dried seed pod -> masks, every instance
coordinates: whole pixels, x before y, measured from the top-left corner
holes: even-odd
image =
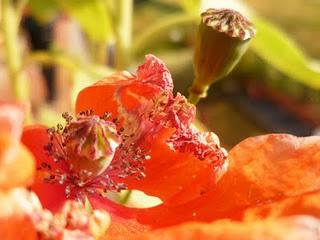
[[[199,99],[205,97],[208,89],[212,83],[224,77],[229,74],[239,61],[248,48],[250,40],[255,34],[256,30],[252,23],[250,22],[238,12],[230,9],[209,9],[201,14],[202,19],[200,24],[197,38],[194,58],[195,78],[189,91],[190,93],[189,101],[193,103],[198,103]]]

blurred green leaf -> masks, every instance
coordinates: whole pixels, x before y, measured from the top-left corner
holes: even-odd
[[[198,0],[180,0],[179,3],[180,6],[188,13],[192,15],[199,15],[200,6],[200,2],[202,1]]]
[[[152,44],[156,43],[159,38],[164,35],[167,35],[169,31],[175,27],[183,26],[187,26],[191,24],[198,24],[199,16],[184,13],[179,14],[171,14],[166,16],[158,21],[156,21],[149,27],[135,38],[133,43],[131,53],[132,51],[133,56],[138,56],[144,50],[149,48],[151,43]]]
[[[76,19],[90,39],[95,42],[106,42],[108,38],[112,37],[112,19],[108,11],[107,5],[105,0],[58,0],[60,7],[65,11],[71,16]]]
[[[63,122],[64,120],[61,115],[62,114],[55,111],[48,105],[42,105],[39,109],[37,117],[37,123],[42,124],[46,126],[55,126],[59,123]]]
[[[92,78],[94,79],[98,79],[111,74],[113,70],[103,65],[91,64],[86,62],[82,62],[79,58],[65,53],[61,51],[34,51],[26,58],[24,62],[24,66],[25,66],[33,62],[37,62],[46,65],[60,65],[65,67],[72,71],[77,71],[80,69]]]
[[[38,0],[30,0],[28,5],[32,15],[39,20],[47,22],[52,20],[56,15],[59,10],[62,10],[69,15],[75,19],[81,26],[90,39],[95,42],[104,42],[113,35],[112,28],[112,18],[109,13],[107,5],[108,3],[104,0]]]
[[[35,17],[38,21],[43,22],[48,22],[54,20],[52,19],[56,16],[59,7],[56,0],[29,0],[28,5],[29,10],[30,8],[31,15]]]
[[[291,78],[300,82],[312,88],[316,89],[320,89],[320,73],[311,67],[311,62],[298,46],[283,32],[275,26],[269,22],[259,17],[254,17],[253,20],[256,26],[257,30],[257,35],[253,40],[251,46],[255,53],[278,70]]]
[[[71,106],[75,106],[76,100],[78,95],[80,91],[89,86],[93,84],[97,81],[101,79],[99,78],[92,78],[92,76],[87,73],[89,72],[86,72],[80,69],[77,69],[77,71],[75,71],[71,93]],[[105,74],[104,76],[106,76]]]

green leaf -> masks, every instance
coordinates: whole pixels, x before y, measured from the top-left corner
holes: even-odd
[[[181,7],[188,13],[192,15],[197,15],[199,14],[200,6],[200,0],[182,0],[180,1],[179,2]]]
[[[46,126],[55,126],[59,123],[63,122],[64,120],[61,115],[61,113],[59,113],[54,110],[48,105],[42,105],[39,109],[37,116],[37,124],[42,124]]]
[[[150,46],[149,44],[156,43],[160,36],[168,34],[169,30],[175,27],[182,26],[187,26],[191,24],[198,24],[200,17],[195,15],[186,14],[185,12],[180,14],[172,14],[168,15],[157,21],[156,21],[149,27],[135,38],[132,47],[131,51],[134,56],[138,56],[144,50]]]
[[[32,16],[36,18],[38,21],[43,22],[49,22],[53,20],[56,15],[58,11],[58,6],[56,0],[29,0],[28,5],[28,7],[30,11]]]
[[[71,16],[76,19],[76,20],[81,26],[90,39],[95,42],[106,42],[108,38],[112,37],[111,17],[108,11],[107,5],[105,0],[58,0],[60,6],[65,12]]]
[[[88,75],[93,79],[98,79],[113,73],[113,70],[103,65],[99,65],[93,64],[86,62],[81,61],[79,58],[63,52],[61,51],[34,51],[28,55],[24,62],[24,67],[33,62],[37,62],[46,65],[59,65],[63,66],[67,68],[71,71],[80,71],[84,72]]]
[[[253,20],[256,26],[257,30],[257,35],[253,40],[251,46],[255,53],[265,61],[281,72],[294,80],[298,81],[312,88],[316,89],[320,89],[320,73],[311,67],[311,62],[308,58],[296,44],[283,32],[278,28],[269,22],[259,17],[254,17]]]
[[[74,80],[71,92],[71,100],[72,106],[75,106],[76,100],[78,95],[80,91],[86,87],[90,86],[98,80],[101,80],[99,79],[94,79],[89,75],[85,72],[79,69],[76,71],[74,76]]]

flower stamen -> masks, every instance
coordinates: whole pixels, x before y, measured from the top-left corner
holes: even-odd
[[[124,128],[116,125],[120,122],[116,118],[111,120],[111,114],[106,113],[101,117],[93,114],[93,111],[86,111],[80,113],[75,119],[67,113],[61,114],[67,123],[64,127],[59,123],[56,127],[48,129],[48,133],[50,142],[43,148],[56,164],[55,166],[43,161],[38,170],[45,172],[44,182],[50,184],[60,184],[65,186],[65,196],[68,198],[74,198],[83,201],[87,195],[97,195],[105,197],[105,194],[109,191],[119,191],[127,189],[127,184],[118,181],[129,176],[139,180],[145,177],[143,162],[151,158],[146,150],[139,147],[135,141],[135,133],[128,134]]]

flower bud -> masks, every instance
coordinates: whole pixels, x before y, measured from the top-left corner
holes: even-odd
[[[112,122],[106,121],[98,116],[90,115],[81,115],[75,120],[70,121],[65,128],[64,133],[65,142],[64,142],[66,150],[68,156],[68,160],[72,167],[72,170],[79,172],[83,169],[89,171],[95,175],[99,174],[109,166],[114,156],[115,150],[120,143],[120,137],[118,136],[116,128]]]
[[[194,58],[195,78],[189,91],[190,93],[189,101],[196,104],[200,98],[206,97],[206,93],[212,83],[228,75],[239,61],[247,49],[251,38],[255,35],[255,28],[251,22],[250,22],[238,12],[228,9],[209,9],[201,14],[202,19],[200,24],[197,38]]]

